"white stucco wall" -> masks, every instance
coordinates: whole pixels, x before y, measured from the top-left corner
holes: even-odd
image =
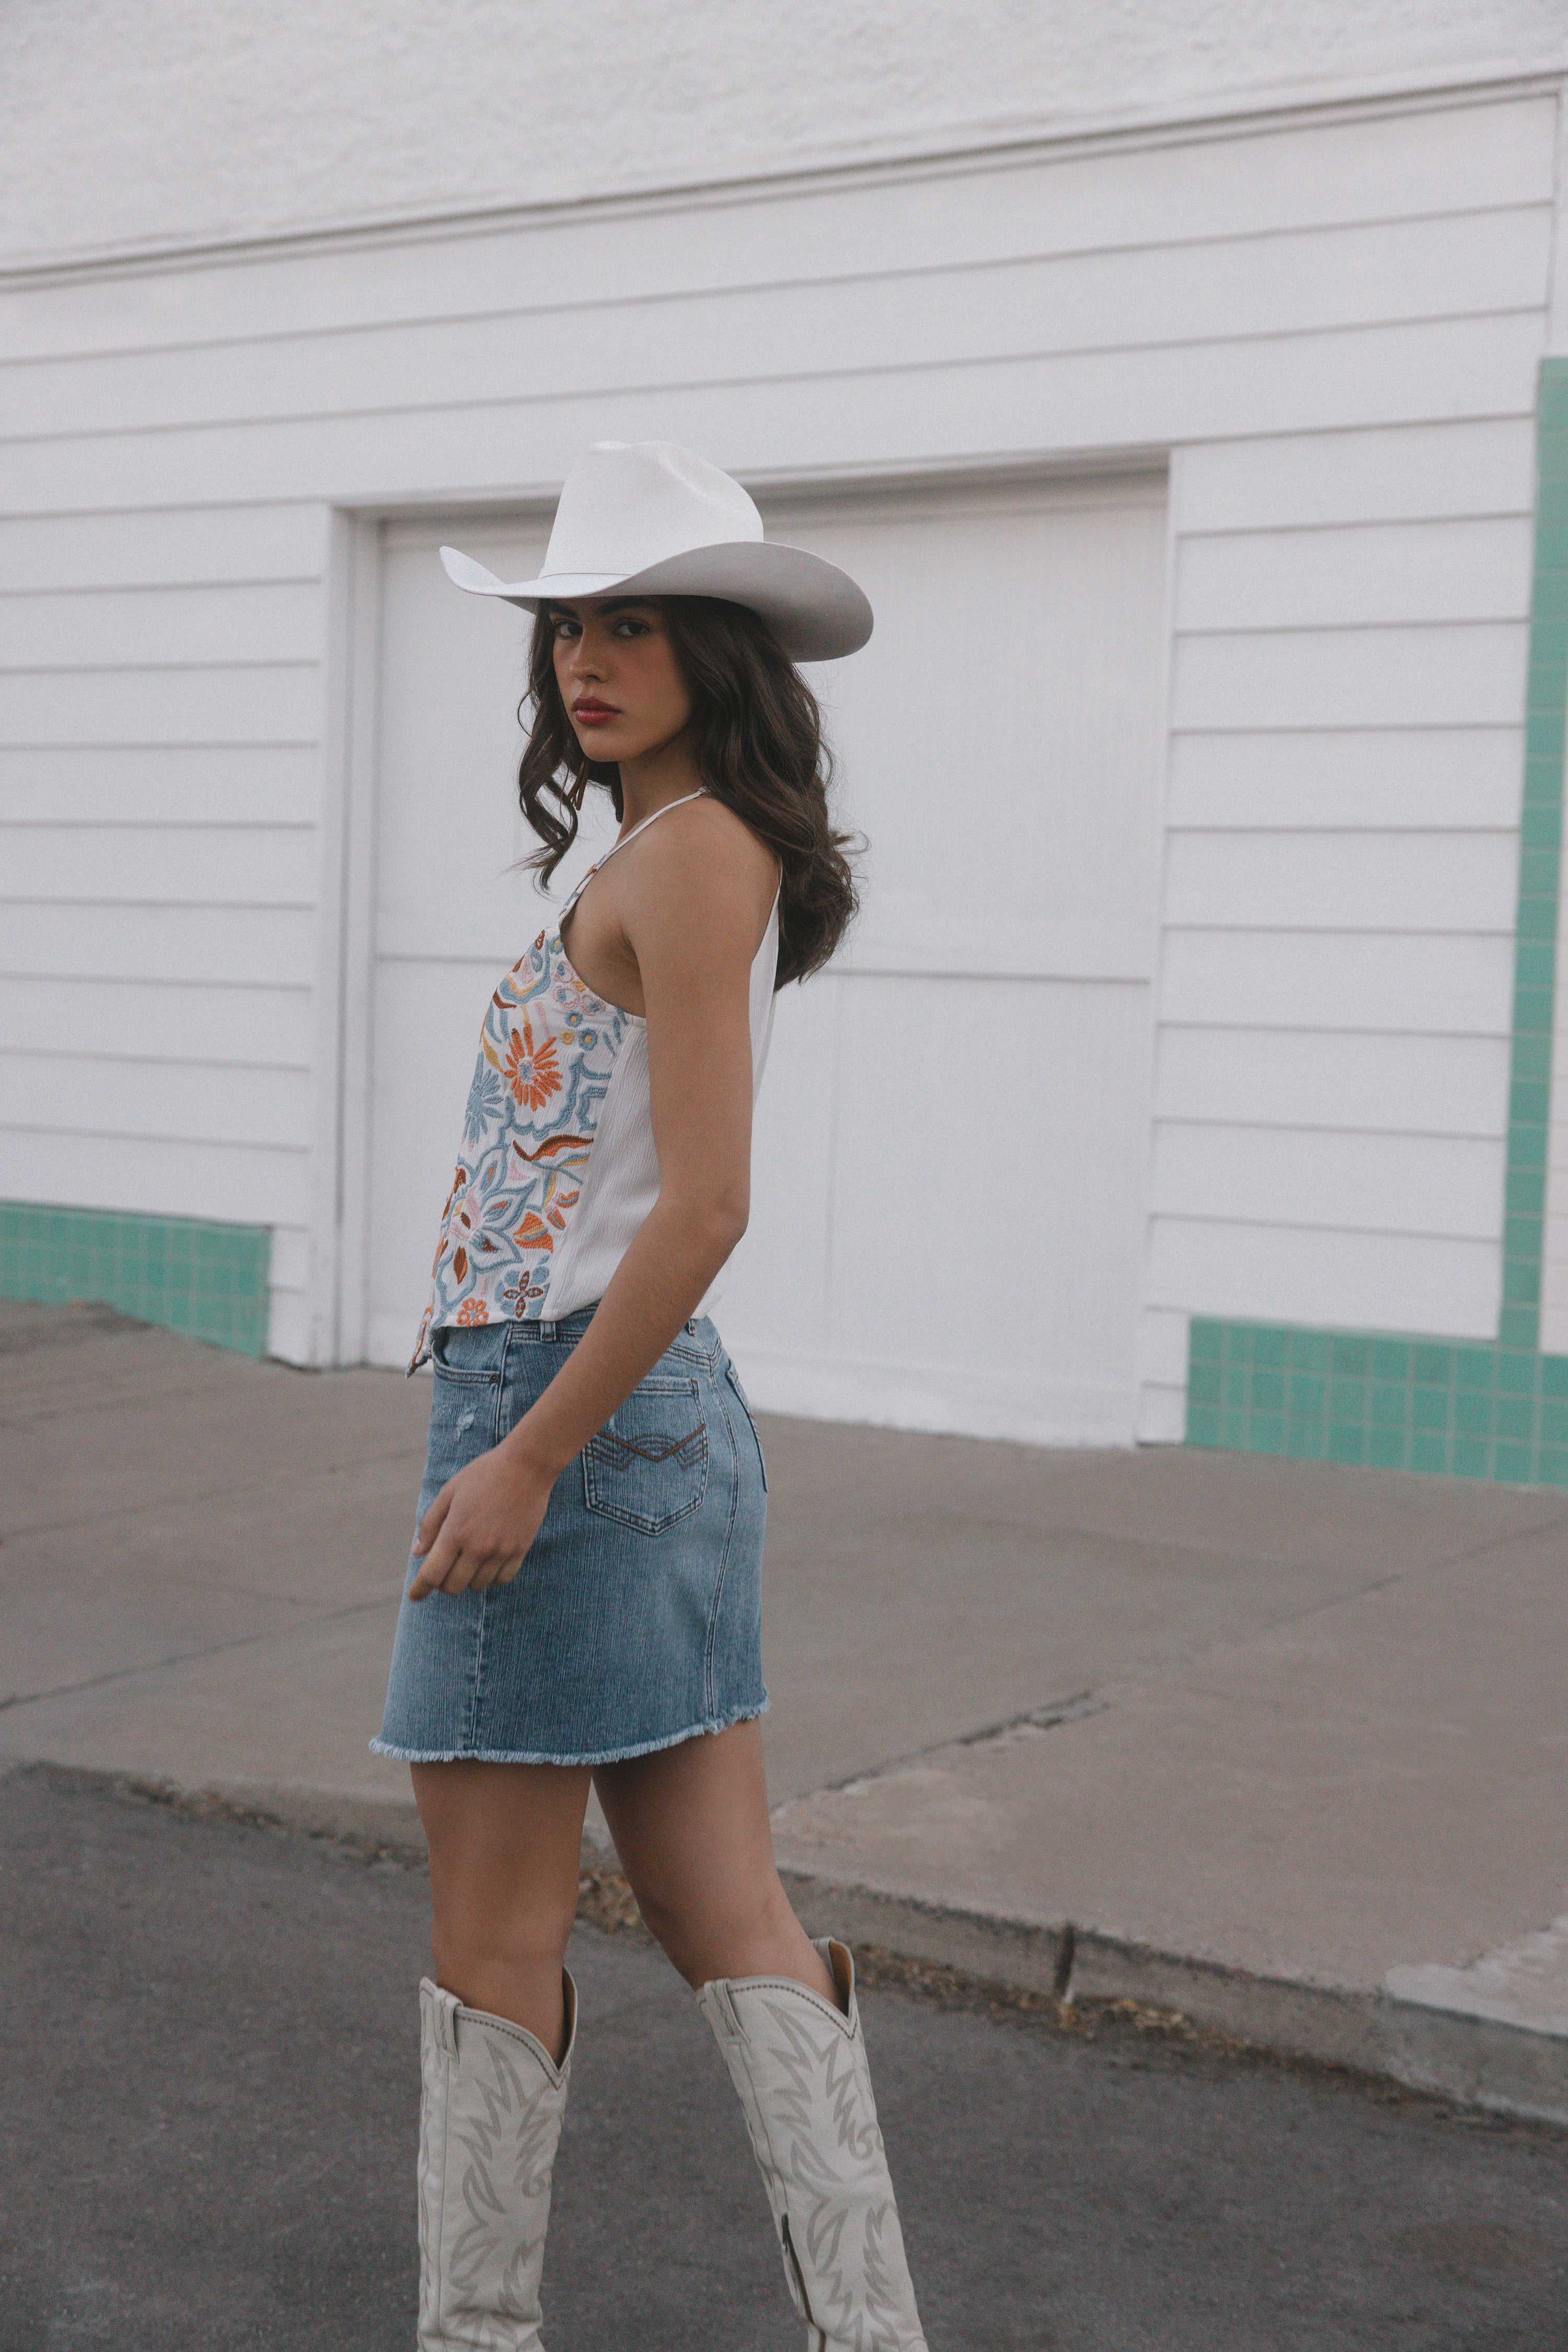
[[[483,205],[565,199],[805,164],[1187,108],[1248,92],[1290,98],[1384,76],[1422,79],[1454,68],[1553,63],[1568,41],[1562,0],[900,0],[898,10],[870,0],[690,0],[655,8],[610,0],[563,9],[535,0],[11,0],[0,13],[0,261]]]

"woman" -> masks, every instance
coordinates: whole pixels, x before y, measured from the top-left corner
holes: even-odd
[[[509,586],[453,550],[442,554],[455,582],[533,612],[532,725],[519,782],[546,879],[572,842],[588,783],[609,788],[622,825],[616,845],[492,996],[415,1363],[435,1359],[429,1454],[379,1750],[409,1760],[430,1852],[437,1981],[422,1984],[420,2351],[536,2352],[550,2186],[576,2027],[576,1993],[565,1967],[587,1793],[595,1786],[643,1917],[699,1999],[739,2093],[811,2352],[925,2352],[872,2098],[847,1949],[804,1935],[774,1870],[761,1749],[760,1575],[766,1477],[751,1412],[702,1301],[747,1223],[751,1123],[777,987],[826,961],[855,907],[851,874],[827,814],[816,706],[792,663],[851,653],[870,635],[869,605],[842,572],[802,551],[765,542],[755,505],[729,477],[670,444],[598,445],[564,485],[541,579]]]

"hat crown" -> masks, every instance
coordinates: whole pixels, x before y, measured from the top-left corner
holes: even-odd
[[[762,541],[764,529],[756,505],[738,482],[697,455],[669,442],[605,442],[595,444],[565,478],[552,528],[541,580],[594,575],[628,577],[678,555],[721,543]]]

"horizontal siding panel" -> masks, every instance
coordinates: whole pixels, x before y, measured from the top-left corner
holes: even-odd
[[[0,517],[0,591],[23,593],[319,578],[325,567],[328,511],[321,503],[279,503],[267,505],[156,508],[130,513]]]
[[[1375,326],[1248,341],[836,373],[795,365],[786,379],[702,381],[698,355],[686,354],[679,381],[639,393],[608,385],[555,392],[540,401],[192,429],[183,433],[12,445],[0,450],[0,501],[16,512],[73,512],[186,501],[316,498],[357,505],[426,498],[436,484],[460,497],[518,497],[560,478],[588,440],[678,436],[737,473],[816,471],[826,446],[845,475],[904,463],[992,459],[998,449],[1075,452],[1332,426],[1414,422],[1457,413],[1531,415],[1544,322],[1534,310],[1482,319]]]
[[[1326,1227],[1342,1233],[1426,1234],[1465,1239],[1494,1239],[1500,1233],[1504,1166],[1502,1139],[1336,1132],[1300,1127],[1295,1131],[1161,1121],[1154,1130],[1150,1200],[1152,1213],[1264,1225]]]
[[[0,829],[0,862],[8,896],[58,901],[245,906],[310,906],[316,898],[319,842],[314,828],[121,824],[102,827],[31,824]]]
[[[1152,1227],[1146,1294],[1152,1302],[1185,1307],[1193,1313],[1357,1329],[1379,1329],[1495,1339],[1500,1291],[1500,1248],[1496,1243],[1420,1236],[1267,1227],[1160,1219]]]
[[[259,980],[277,985],[313,985],[316,975],[316,925],[313,912],[303,909],[218,907],[81,906],[15,902],[0,903],[0,972],[31,977],[99,975],[106,982],[121,979],[194,982],[242,985]]]
[[[1523,716],[1528,631],[1523,625],[1479,624],[1422,628],[1284,630],[1254,635],[1237,632],[1178,638],[1174,646],[1172,699],[1173,729],[1349,727],[1518,724]]]
[[[243,987],[113,979],[0,976],[0,1049],[20,1054],[53,1047],[67,1055],[84,1045],[101,1060],[158,1059],[173,1064],[209,1062],[309,1070],[314,1049],[315,1004],[310,989],[263,984]]]
[[[1175,478],[1175,520],[1181,533],[1304,528],[1493,515],[1530,519],[1533,502],[1535,430],[1531,411],[1506,420],[1487,416],[1403,424],[1367,429],[1284,434],[1263,439],[1235,439],[1184,449]]]
[[[1458,520],[1314,530],[1273,530],[1186,538],[1179,547],[1174,593],[1174,625],[1178,632],[1312,628],[1419,622],[1522,622],[1529,614],[1533,530],[1529,517]]]
[[[1155,1097],[1156,1117],[1174,1120],[1497,1139],[1506,1129],[1510,1048],[1503,1038],[1430,1038],[1302,1031],[1281,1034],[1257,1028],[1167,1028],[1159,1038]]]
[[[1406,827],[1438,832],[1459,828],[1495,830],[1517,825],[1520,811],[1523,729],[1514,726],[1496,729],[1376,730],[1359,736],[1350,732],[1188,733],[1175,737],[1170,746],[1166,820],[1173,827],[1378,830]]]
[[[310,1213],[310,1168],[305,1150],[189,1140],[174,1148],[163,1139],[88,1134],[76,1126],[53,1133],[0,1128],[0,1199],[37,1200],[44,1170],[49,1201],[59,1205],[268,1225],[307,1224]]]
[[[1362,1032],[1504,1037],[1510,1034],[1513,952],[1511,928],[1489,937],[1472,934],[1384,935],[1378,932],[1205,929],[1168,932],[1163,946],[1159,994],[1160,1018],[1173,1024],[1253,1024],[1275,1031],[1339,1029]]]
[[[1167,844],[1166,923],[1211,928],[1362,929],[1377,933],[1404,930],[1513,932],[1518,881],[1518,845],[1510,835],[1215,833],[1173,834]]]
[[[18,355],[139,347],[251,331],[278,334],[403,317],[445,319],[466,307],[529,306],[589,286],[601,302],[798,277],[805,269],[840,267],[844,254],[872,249],[892,268],[980,266],[1027,254],[1269,234],[1310,221],[1324,226],[1504,207],[1550,200],[1553,184],[1554,105],[1543,96],[1325,124],[1284,125],[1247,135],[1149,145],[1131,161],[1123,152],[894,173],[885,182],[761,190],[544,222],[528,221],[374,241],[347,257],[332,249],[257,255],[89,283],[22,284],[0,293],[0,341]]]
[[[255,583],[132,590],[117,589],[0,599],[0,667],[6,670],[78,669],[111,666],[225,663],[311,663],[321,658],[324,608],[319,583]]]
[[[237,1068],[224,1064],[174,1065],[156,1059],[123,1060],[77,1054],[59,1055],[0,1054],[0,1122],[5,1129],[303,1149],[310,1143],[312,1094],[309,1073],[267,1067]]]
[[[882,271],[615,305],[562,307],[416,326],[401,320],[363,331],[55,362],[0,372],[0,411],[6,442],[298,416],[326,416],[387,408],[552,397],[569,381],[635,393],[732,368],[740,352],[748,378],[793,376],[805,351],[827,370],[858,372],[1096,350],[1108,344],[1171,345],[1539,308],[1545,299],[1552,212],[1545,204],[1528,210],[1309,231],[1194,247],[1094,251],[978,270],[966,264],[910,279]]]
[[[79,824],[302,824],[315,823],[320,807],[321,756],[316,745],[243,746],[34,747],[23,750],[0,746],[0,824],[39,818]]]
[[[301,744],[316,740],[321,724],[321,677],[317,663],[285,665],[0,674],[0,737],[16,745]]]

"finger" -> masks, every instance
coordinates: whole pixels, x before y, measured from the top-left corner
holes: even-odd
[[[475,1553],[469,1559],[469,1588],[475,1590],[488,1589],[499,1580],[504,1568],[504,1556],[494,1551]]]
[[[449,1528],[443,1528],[409,1589],[409,1599],[416,1601],[422,1600],[437,1590],[461,1590],[462,1585],[454,1586],[449,1580],[454,1567],[460,1556],[460,1547]]]
[[[440,1529],[451,1505],[455,1482],[450,1480],[441,1490],[421,1520],[413,1549],[414,1557],[423,1557],[429,1549]]]

